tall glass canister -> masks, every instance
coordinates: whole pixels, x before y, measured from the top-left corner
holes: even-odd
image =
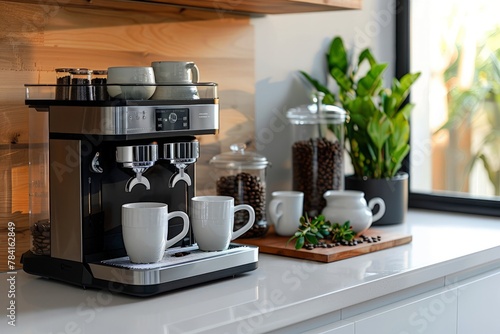
[[[344,130],[346,115],[345,111],[339,107],[321,104],[322,96],[314,97],[314,103],[290,109],[287,113],[287,117],[292,125],[293,137],[292,150],[293,190],[304,192],[304,212],[310,217],[314,217],[320,214],[326,205],[326,200],[322,197],[327,190],[344,190]]]
[[[48,116],[48,112],[39,112],[30,107],[29,112],[29,219],[31,235],[31,250],[34,254],[41,255],[50,255],[51,243],[50,233],[51,233],[49,206],[49,153]]]

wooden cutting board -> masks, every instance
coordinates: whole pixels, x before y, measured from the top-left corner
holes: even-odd
[[[338,246],[330,248],[315,248],[311,251],[304,248],[297,250],[294,247],[295,243],[293,239],[287,246],[288,237],[276,235],[272,226],[269,231],[263,238],[247,239],[239,239],[235,241],[240,244],[258,246],[260,252],[265,253],[323,262],[333,262],[385,249],[409,243],[413,240],[411,235],[405,234],[391,233],[371,228],[363,233],[366,237],[381,237],[380,241],[369,243],[365,242],[354,246]]]

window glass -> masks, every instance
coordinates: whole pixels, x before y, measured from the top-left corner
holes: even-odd
[[[500,196],[500,1],[484,0],[467,1],[463,0],[409,0],[410,20],[410,72],[420,71],[422,75],[412,89],[411,100],[416,106],[412,115],[412,132],[410,162],[410,193],[488,200],[498,207]]]

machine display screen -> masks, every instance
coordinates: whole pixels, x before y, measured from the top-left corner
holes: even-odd
[[[156,131],[189,130],[189,108],[170,108],[168,109],[156,109]]]

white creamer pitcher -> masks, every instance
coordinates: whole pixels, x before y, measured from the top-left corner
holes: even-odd
[[[370,227],[372,223],[381,218],[385,212],[385,203],[380,197],[372,198],[367,205],[363,192],[351,190],[339,191],[330,190],[330,191],[325,192],[324,197],[328,203],[321,213],[333,224],[334,223],[344,224],[348,220],[354,232],[358,235],[362,233]],[[373,216],[372,211],[378,203],[379,209]]]

